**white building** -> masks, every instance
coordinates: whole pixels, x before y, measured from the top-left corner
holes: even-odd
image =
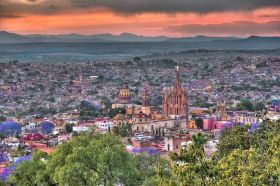
[[[109,118],[98,118],[100,119],[96,119],[96,125],[99,129],[109,131],[110,129],[111,131],[114,126],[115,126],[113,121]]]

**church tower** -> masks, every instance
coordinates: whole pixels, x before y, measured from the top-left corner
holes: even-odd
[[[222,101],[218,103],[216,107],[216,114],[217,118],[219,121],[223,121],[227,120],[226,105],[224,101]]]
[[[179,66],[176,66],[175,69],[176,76],[175,83],[174,87],[170,87],[164,88],[163,108],[164,115],[174,117],[178,117],[176,116],[182,117],[186,117],[187,119],[188,113],[188,98],[187,91],[186,89],[182,87],[182,85],[179,72]]]

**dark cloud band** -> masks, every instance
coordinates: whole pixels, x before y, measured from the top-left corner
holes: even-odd
[[[72,4],[81,7],[98,7],[96,6],[108,8],[116,12],[123,13],[130,13],[155,12],[163,12],[170,13],[183,12],[206,13],[212,12],[235,11],[240,11],[244,10],[245,11],[252,10],[260,8],[280,6],[280,0],[233,0],[235,1],[229,0],[71,0]]]
[[[21,3],[15,3],[17,1],[3,0],[7,2],[0,2],[0,9],[3,14],[33,13],[43,14],[54,13],[58,13],[66,11],[84,10],[88,9],[97,8],[104,8],[109,9],[117,13],[122,14],[134,14],[146,12],[165,13],[177,13],[181,12],[206,13],[214,12],[237,11],[249,11],[261,8],[272,7],[280,7],[280,0],[211,0],[58,0],[26,0],[27,4]],[[49,8],[54,7],[56,8]]]
[[[176,33],[184,34],[197,35],[218,35],[222,34],[229,35],[260,35],[269,33],[272,34],[279,34],[280,32],[280,21],[273,21],[264,23],[260,23],[247,21],[242,21],[238,22],[229,23],[217,24],[208,24],[204,25],[196,24],[190,24],[174,26],[167,27],[166,30]]]
[[[8,14],[0,14],[0,19],[3,18],[8,19],[12,19],[24,17],[23,16]]]

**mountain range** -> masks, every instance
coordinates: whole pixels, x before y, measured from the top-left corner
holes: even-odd
[[[119,35],[106,34],[86,35],[82,35],[71,33],[73,34],[57,35],[42,35],[38,34],[28,35],[21,35],[4,31],[0,31],[0,43],[18,43],[51,42],[158,42],[167,40],[172,38],[162,36],[154,37],[140,36],[128,33],[123,33]]]
[[[100,43],[126,43],[132,42],[136,43],[139,42],[158,43],[162,42],[167,43],[185,43],[185,47],[192,45],[188,48],[198,48],[231,49],[236,49],[240,48],[245,49],[269,49],[280,48],[280,37],[271,37],[251,36],[247,38],[229,37],[213,37],[203,36],[187,37],[175,38],[163,36],[151,37],[135,35],[130,33],[123,33],[119,35],[106,34],[86,35],[73,34],[57,35],[41,35],[37,34],[31,35],[21,35],[4,31],[0,31],[0,44],[12,44],[37,43]]]

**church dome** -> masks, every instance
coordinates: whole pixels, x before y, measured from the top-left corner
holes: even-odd
[[[122,104],[126,104],[130,103],[132,95],[132,94],[126,86],[125,86],[123,87],[122,87],[119,93],[118,98],[118,102]]]
[[[124,97],[130,97],[131,95],[130,91],[126,88],[122,88],[120,91],[119,96]]]

